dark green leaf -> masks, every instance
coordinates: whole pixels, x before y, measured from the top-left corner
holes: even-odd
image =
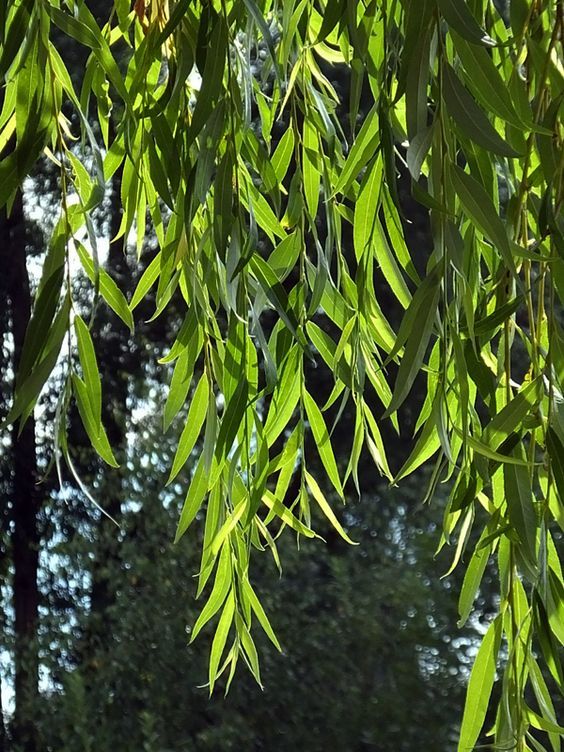
[[[505,464],[503,470],[505,495],[509,518],[525,549],[528,558],[531,562],[535,562],[537,558],[536,548],[537,534],[537,520],[533,500],[533,494],[531,486],[530,473],[526,467],[509,464]],[[520,458],[518,454],[514,454],[515,458]]]
[[[473,142],[494,153],[509,157],[518,157],[519,153],[509,146],[499,135],[486,116],[460,81],[453,69],[447,64],[443,65],[443,94],[449,113],[462,133]]]
[[[480,26],[472,14],[468,6],[467,0],[437,0],[440,11],[447,23],[465,39],[475,44],[479,43],[488,46],[495,46],[495,42]]]

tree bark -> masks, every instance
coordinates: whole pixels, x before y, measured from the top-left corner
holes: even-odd
[[[39,549],[38,515],[40,507],[40,498],[36,487],[37,473],[35,423],[32,415],[21,430],[18,422],[13,426],[11,446],[12,476],[10,506],[12,526],[13,602],[15,626],[14,664],[15,668],[15,708],[12,731],[15,748],[34,752],[38,749],[37,727],[34,721],[38,689],[38,663],[37,634],[39,597],[37,580]],[[1,254],[9,305],[13,343],[13,364],[15,373],[20,360],[25,334],[31,313],[31,293],[26,261],[26,237],[22,198],[19,192],[9,215],[3,214]]]

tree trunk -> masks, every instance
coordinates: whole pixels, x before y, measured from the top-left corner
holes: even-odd
[[[15,711],[13,721],[13,737],[16,749],[34,752],[38,749],[37,728],[34,720],[38,689],[38,661],[37,640],[38,606],[39,599],[37,578],[39,550],[38,516],[40,501],[36,486],[37,474],[35,423],[32,415],[21,431],[18,423],[13,426],[11,447],[12,477],[10,505],[12,523],[13,603],[15,623]],[[9,218],[4,213],[1,250],[7,295],[9,301],[13,343],[13,366],[16,373],[20,359],[26,330],[31,314],[31,294],[26,262],[25,222],[21,194],[17,194]]]

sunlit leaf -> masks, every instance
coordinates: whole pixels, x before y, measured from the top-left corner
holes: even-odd
[[[320,457],[331,482],[339,495],[343,497],[343,490],[336,462],[327,428],[322,413],[312,397],[307,390],[302,394],[307,415]]]
[[[490,625],[482,641],[471,672],[468,687],[458,746],[458,752],[465,752],[474,748],[485,720],[487,709],[495,678],[497,656],[499,649],[501,634],[501,620],[498,616]]]
[[[167,486],[176,477],[186,462],[191,453],[200,434],[205,418],[208,406],[209,396],[209,382],[206,374],[203,374],[200,379],[192,397],[184,428],[181,434],[170,474],[167,482]]]
[[[217,677],[220,660],[223,654],[228,635],[232,625],[235,609],[235,595],[232,587],[225,603],[214,637],[212,644],[209,663],[209,690],[211,695]]]
[[[305,476],[308,487],[314,499],[317,503],[325,516],[341,537],[348,543],[354,545],[354,543],[347,534],[337,518],[315,479],[312,475],[305,470]]]
[[[244,578],[242,584],[244,594],[250,603],[253,611],[256,615],[259,622],[267,635],[276,648],[280,651],[282,649],[263,608],[248,580],[249,579]]]
[[[81,263],[85,272],[93,284],[99,284],[100,293],[108,305],[120,318],[128,327],[133,333],[134,325],[133,318],[125,297],[115,282],[107,272],[101,268],[96,269],[94,262],[82,244],[78,243],[77,250]]]
[[[190,642],[194,640],[202,628],[219,610],[223,604],[231,587],[232,582],[231,552],[229,543],[225,543],[222,548],[220,553],[214,585],[209,597],[205,605],[200,613],[191,633]]]

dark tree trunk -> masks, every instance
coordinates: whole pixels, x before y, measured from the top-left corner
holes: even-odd
[[[36,714],[35,707],[38,691],[38,664],[37,637],[38,609],[38,585],[37,581],[39,546],[38,517],[40,500],[36,485],[37,475],[35,424],[32,415],[20,432],[19,424],[13,425],[11,449],[12,479],[10,505],[12,525],[13,601],[15,624],[15,711],[13,721],[13,736],[16,748],[31,752],[38,749],[37,729],[34,720]],[[2,240],[0,253],[9,305],[13,342],[13,363],[15,372],[19,363],[26,330],[31,314],[31,294],[26,262],[26,238],[22,199],[18,192],[9,217],[2,216]]]

